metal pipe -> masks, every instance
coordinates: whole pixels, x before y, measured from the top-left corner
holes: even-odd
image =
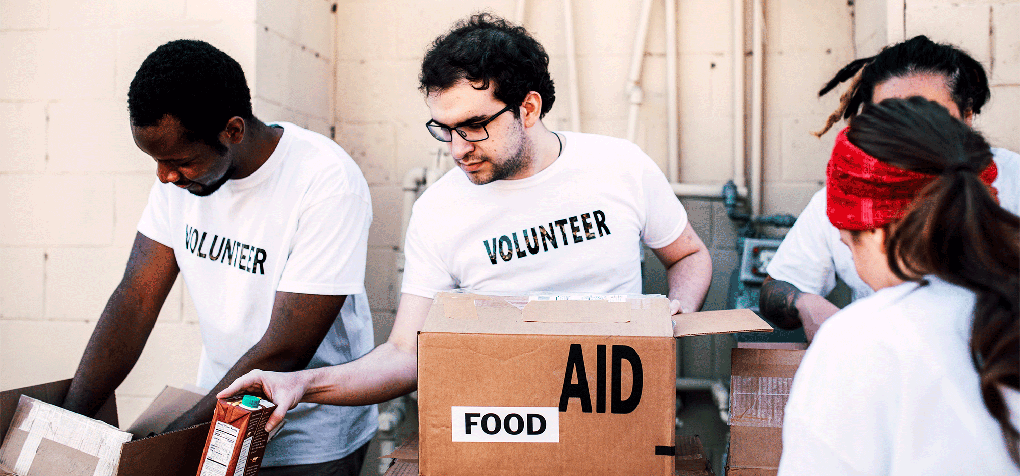
[[[643,101],[643,92],[639,84],[643,62],[647,32],[649,24],[652,0],[643,0],[642,4],[637,32],[635,38],[630,68],[627,81],[627,88],[630,104],[628,119],[627,139],[632,142],[636,142],[636,131],[640,106]]]
[[[666,40],[666,72],[667,128],[667,176],[670,182],[679,181],[680,156],[678,151],[679,143],[677,89],[677,25],[676,0],[664,0],[665,4]]]
[[[745,5],[744,0],[732,0],[733,12],[733,46],[732,50],[733,58],[733,92],[732,96],[733,106],[733,168],[732,179],[738,188],[744,188],[746,183],[745,174],[745,111],[744,107],[745,95],[744,82],[745,78],[744,21],[744,11]]]
[[[762,162],[763,116],[763,31],[764,17],[762,0],[753,0],[753,36],[752,53],[753,57],[752,76],[752,104],[751,171],[750,198],[752,215],[759,215],[761,210]]]
[[[571,130],[577,132],[581,132],[580,112],[579,101],[579,84],[577,74],[577,67],[575,41],[574,37],[572,7],[571,0],[564,0],[563,4],[565,17],[564,21],[565,27],[568,69],[570,88],[571,118]]]
[[[709,391],[719,410],[719,414],[721,419],[724,423],[729,424],[729,391],[723,381],[704,378],[698,378],[682,377],[676,379],[676,391]]]
[[[722,195],[722,190],[725,184],[703,184],[681,183],[670,183],[675,194],[680,197],[693,197],[720,198]],[[748,192],[747,187],[736,187],[736,194],[741,198],[747,198]]]
[[[516,9],[515,13],[514,20],[517,24],[522,25],[524,24],[526,8],[526,0],[518,0],[516,4]]]

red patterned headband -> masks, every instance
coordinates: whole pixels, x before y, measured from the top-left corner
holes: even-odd
[[[879,228],[898,219],[906,206],[910,204],[921,190],[936,179],[938,175],[926,174],[897,168],[872,157],[848,141],[845,128],[838,136],[827,169],[826,187],[827,201],[827,214],[831,223],[837,228],[851,230],[866,230]],[[980,175],[981,181],[990,185],[998,175],[994,160]],[[996,191],[992,188],[993,197]]]

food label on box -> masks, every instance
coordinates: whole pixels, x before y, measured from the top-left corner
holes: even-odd
[[[231,461],[239,432],[239,429],[221,421],[217,421],[204,465],[200,476],[226,476],[227,467]]]
[[[451,406],[451,418],[452,442],[511,442],[536,443],[559,443],[559,409],[555,407],[483,407]]]

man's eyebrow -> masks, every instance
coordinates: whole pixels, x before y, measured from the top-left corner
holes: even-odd
[[[449,129],[454,129],[463,126],[482,122],[488,118],[488,116],[480,115],[475,115],[459,122],[452,126],[447,125],[433,119],[431,120],[436,124]]]

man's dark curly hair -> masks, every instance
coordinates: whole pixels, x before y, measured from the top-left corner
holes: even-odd
[[[225,129],[227,121],[235,115],[250,121],[254,118],[249,91],[242,68],[233,58],[206,42],[195,40],[175,40],[160,46],[143,61],[130,85],[128,93],[128,106],[131,124],[137,127],[156,126],[164,116],[169,115],[177,118],[186,132],[186,139],[193,141],[201,141],[224,153],[226,148],[218,141],[218,134]]]
[[[542,46],[523,28],[487,13],[478,13],[456,23],[451,31],[435,40],[424,56],[420,78],[420,90],[426,94],[444,90],[463,79],[480,83],[479,89],[487,89],[492,82],[494,97],[508,105],[520,105],[529,91],[536,91],[542,98],[541,118],[551,109],[555,99],[554,85],[548,70],[549,57]],[[516,117],[519,109],[512,109]]]

